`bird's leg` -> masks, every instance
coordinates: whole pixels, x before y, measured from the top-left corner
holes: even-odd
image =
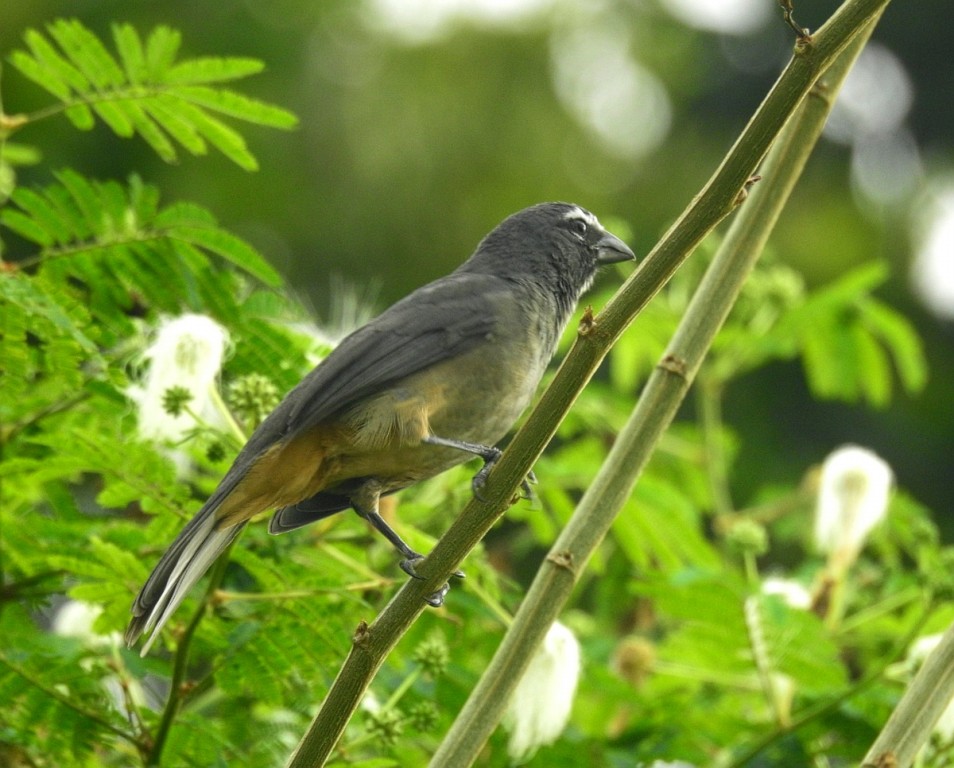
[[[424,578],[417,574],[415,567],[418,563],[424,560],[424,556],[412,549],[388,523],[380,516],[378,509],[379,493],[375,490],[362,493],[363,498],[356,499],[352,496],[352,505],[357,514],[368,522],[392,544],[404,558],[399,564],[402,570],[410,576],[417,579]],[[425,596],[424,600],[433,607],[440,607],[450,588],[450,584],[446,583],[435,592]],[[465,578],[464,572],[458,570],[452,574],[457,578]]]
[[[453,448],[479,456],[484,462],[483,466],[472,479],[472,489],[475,496],[481,501],[485,501],[482,491],[491,470],[502,454],[500,448],[474,443],[430,435],[422,439],[424,443],[440,446]],[[538,482],[532,469],[521,483],[521,489],[525,498],[532,499],[533,493],[530,484]]]

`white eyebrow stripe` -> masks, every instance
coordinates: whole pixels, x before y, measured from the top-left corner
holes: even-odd
[[[566,219],[579,219],[585,222],[590,226],[599,226],[599,222],[596,216],[589,212],[577,206],[567,212],[564,217]]]

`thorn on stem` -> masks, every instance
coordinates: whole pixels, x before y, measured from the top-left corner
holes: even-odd
[[[762,180],[761,175],[755,174],[750,177],[745,183],[735,199],[734,204],[736,207],[746,200],[753,185]]]
[[[777,0],[783,11],[783,18],[786,24],[796,33],[797,39],[797,44],[802,47],[811,42],[811,35],[809,30],[803,27],[796,22],[793,17],[794,9],[794,5],[793,0]]]
[[[587,305],[584,310],[579,323],[578,332],[580,336],[585,336],[592,332],[595,325],[595,320],[593,311],[591,305]]]

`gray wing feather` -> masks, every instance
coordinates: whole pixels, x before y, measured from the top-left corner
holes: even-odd
[[[290,393],[286,400],[291,406],[287,414],[285,428],[288,434],[298,433],[341,411],[362,398],[375,393],[392,383],[437,363],[463,354],[490,335],[495,325],[494,302],[506,288],[506,282],[492,276],[455,273],[419,289],[349,336]]]

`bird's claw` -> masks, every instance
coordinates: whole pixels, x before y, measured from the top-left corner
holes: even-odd
[[[436,608],[442,606],[446,595],[450,590],[450,583],[445,583],[436,591],[424,597],[425,602]],[[416,566],[425,559],[421,555],[403,560],[399,564],[402,570],[411,577],[415,579],[423,579],[424,577],[417,573]],[[465,579],[465,573],[460,570],[456,570],[450,575],[457,579]]]
[[[482,455],[484,463],[480,470],[475,474],[472,480],[472,491],[475,497],[482,502],[487,502],[483,494],[483,488],[492,469],[502,454],[501,450],[494,447],[490,447],[487,454]]]
[[[483,493],[483,489],[486,483],[488,477],[499,456],[487,460],[484,465],[475,475],[472,480],[472,490],[473,494],[478,501],[485,503],[487,500]],[[521,493],[519,497],[531,500],[535,497],[531,485],[538,482],[537,477],[531,469],[521,483],[520,487]]]
[[[521,491],[521,497],[531,501],[536,497],[531,486],[538,482],[537,478],[534,472],[531,469],[520,485]]]
[[[445,582],[438,590],[424,597],[424,601],[429,605],[435,608],[439,608],[443,605],[445,596],[446,596],[450,589],[450,583]]]

